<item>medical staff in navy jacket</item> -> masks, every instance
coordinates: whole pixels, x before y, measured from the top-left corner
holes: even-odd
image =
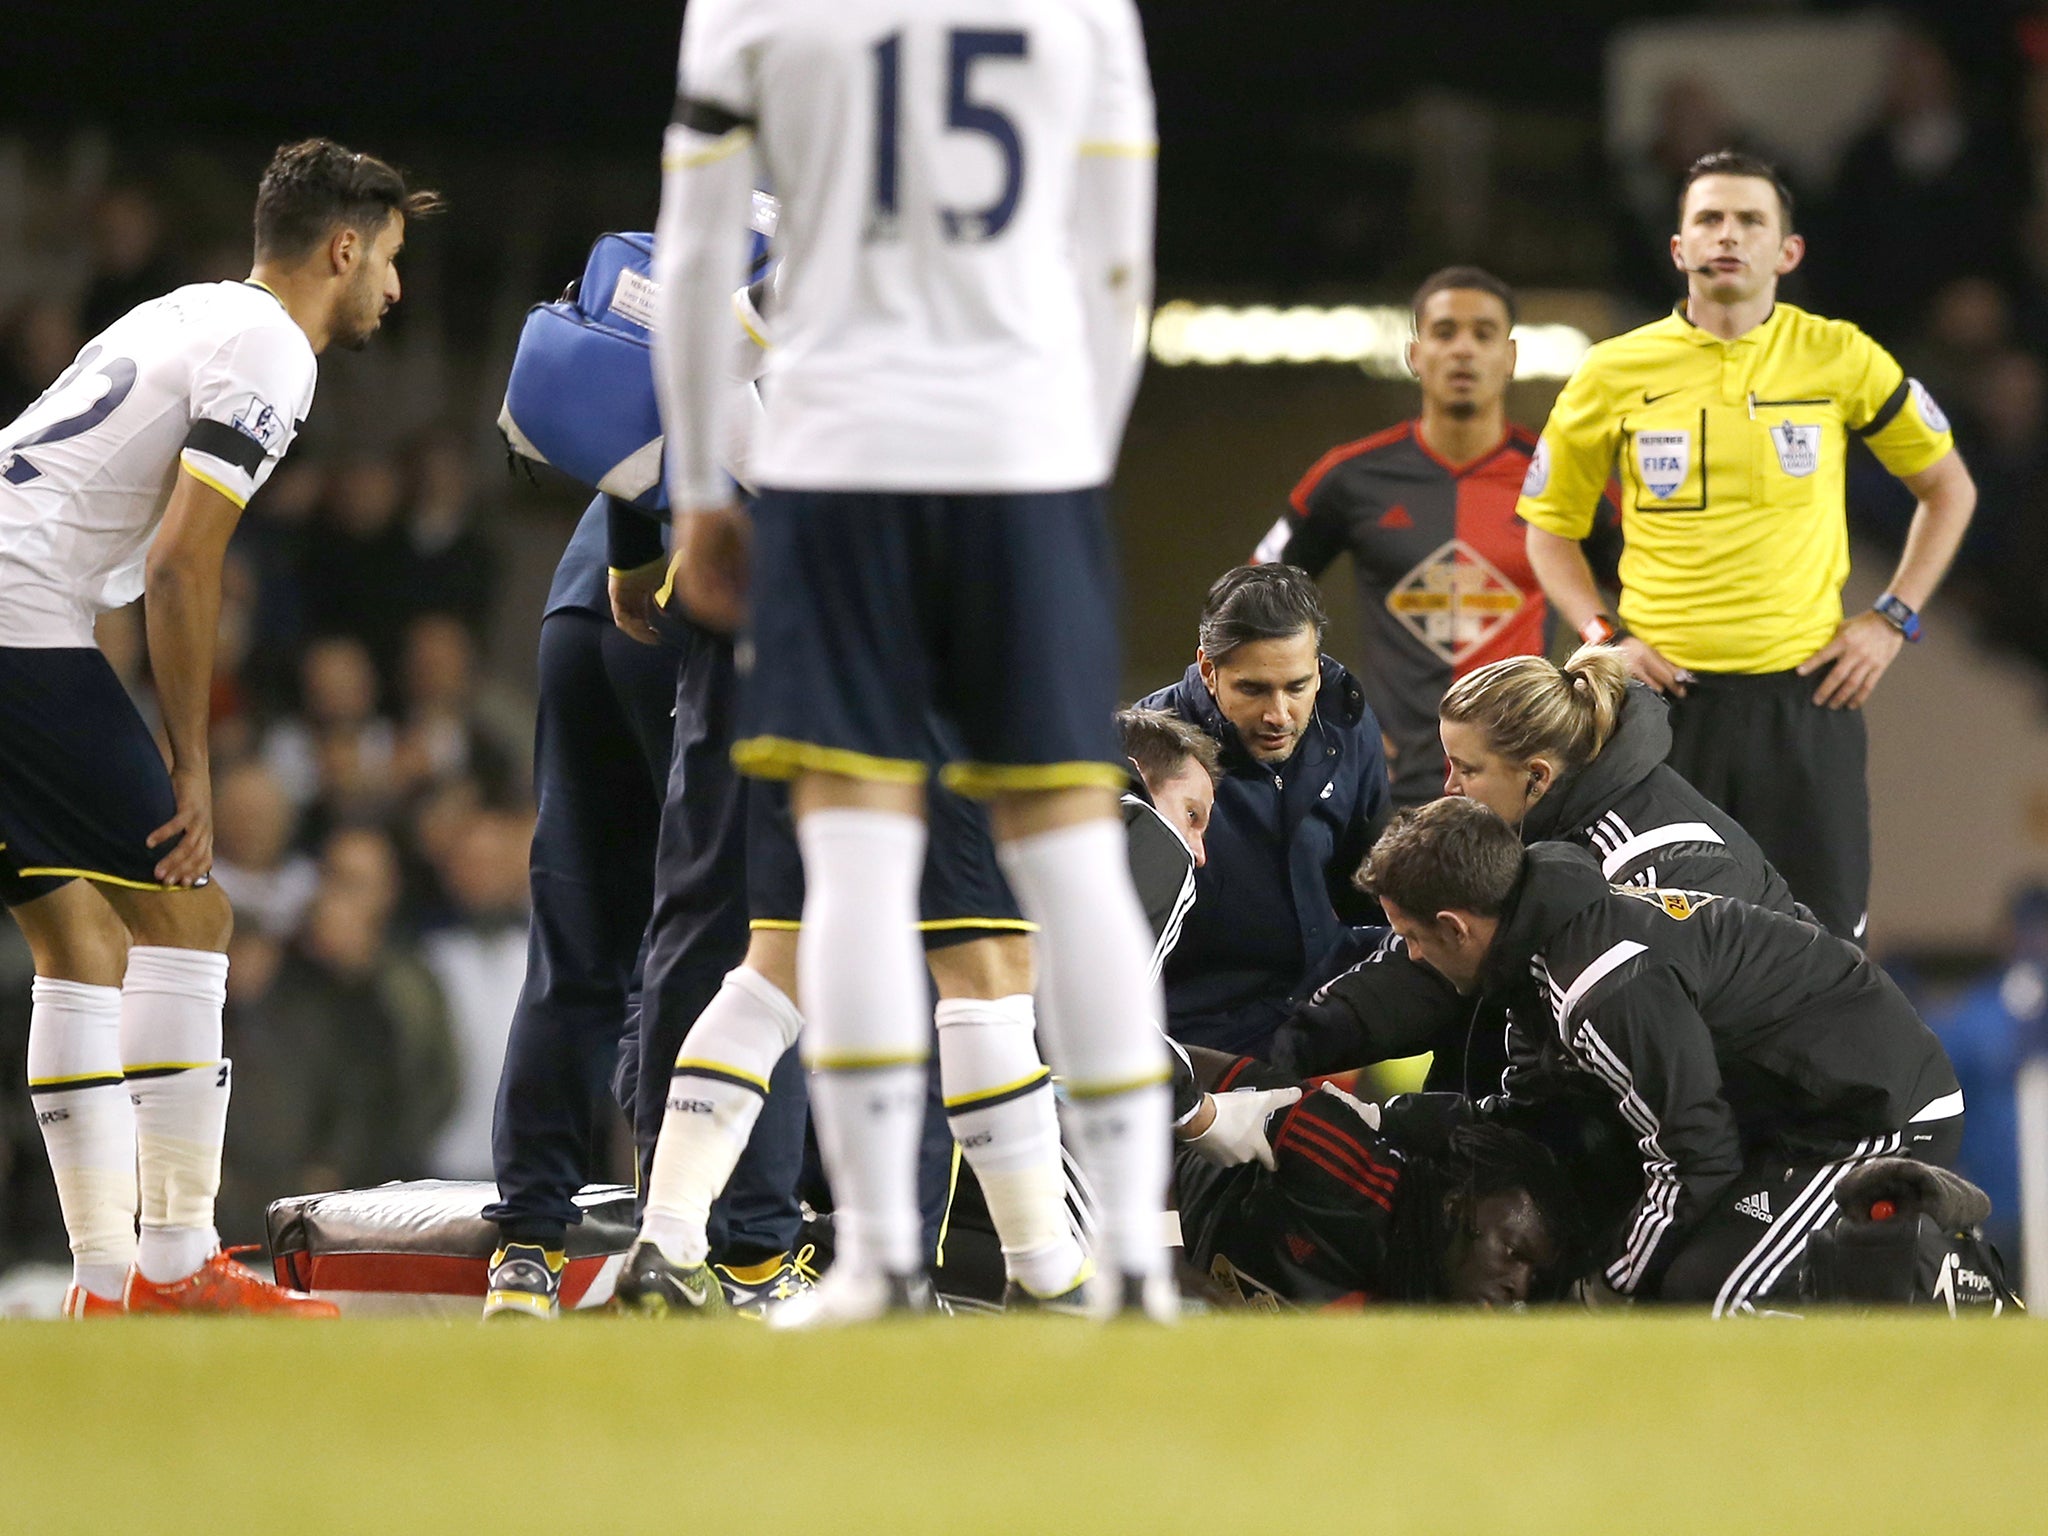
[[[1351,958],[1351,924],[1374,920],[1375,912],[1350,884],[1391,804],[1380,727],[1355,676],[1319,650],[1326,619],[1315,583],[1298,568],[1270,565],[1233,569],[1212,585],[1202,612],[1197,658],[1180,682],[1140,701],[1190,721],[1219,741],[1222,766],[1195,903],[1164,973],[1170,1033],[1186,1043],[1257,1056],[1299,996]]]

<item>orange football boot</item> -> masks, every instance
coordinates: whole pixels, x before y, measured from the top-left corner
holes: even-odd
[[[159,1285],[146,1279],[138,1269],[131,1272],[126,1293],[126,1310],[135,1314],[270,1314],[308,1318],[337,1318],[340,1312],[333,1303],[271,1283],[233,1258],[237,1253],[258,1251],[255,1244],[217,1250],[196,1272],[177,1281]]]
[[[63,1301],[62,1316],[67,1319],[91,1319],[125,1315],[128,1309],[123,1301],[106,1299],[71,1283],[67,1288]]]

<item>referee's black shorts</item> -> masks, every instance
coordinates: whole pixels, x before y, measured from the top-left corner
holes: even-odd
[[[155,879],[155,867],[178,840],[151,850],[146,839],[176,815],[175,795],[158,745],[105,657],[95,648],[32,648],[0,647],[0,846],[0,901],[11,907],[39,898],[74,878],[144,890],[169,890]]]
[[[1673,742],[1668,764],[1709,799],[1731,815],[1752,835],[1791,889],[1831,933],[1860,945],[1865,937],[1870,869],[1870,814],[1866,773],[1867,731],[1861,710],[1822,708],[1811,701],[1823,678],[1788,671],[1759,675],[1700,674],[1684,696],[1669,698]]]

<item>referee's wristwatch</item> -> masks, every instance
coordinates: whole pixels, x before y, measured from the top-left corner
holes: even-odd
[[[1918,613],[1894,593],[1885,592],[1876,599],[1872,606],[1873,611],[1898,631],[1907,642],[1919,642],[1922,634],[1921,623]]]

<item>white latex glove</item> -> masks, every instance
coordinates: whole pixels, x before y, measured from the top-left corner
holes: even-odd
[[[1271,1171],[1275,1166],[1274,1154],[1266,1136],[1266,1121],[1272,1113],[1301,1099],[1301,1091],[1297,1086],[1272,1090],[1244,1089],[1207,1096],[1214,1112],[1208,1128],[1185,1143],[1210,1163],[1224,1167],[1238,1166],[1255,1160]]]
[[[1320,1092],[1332,1096],[1351,1108],[1367,1126],[1377,1132],[1381,1127],[1381,1106],[1360,1099],[1332,1082],[1325,1082],[1318,1086]]]

